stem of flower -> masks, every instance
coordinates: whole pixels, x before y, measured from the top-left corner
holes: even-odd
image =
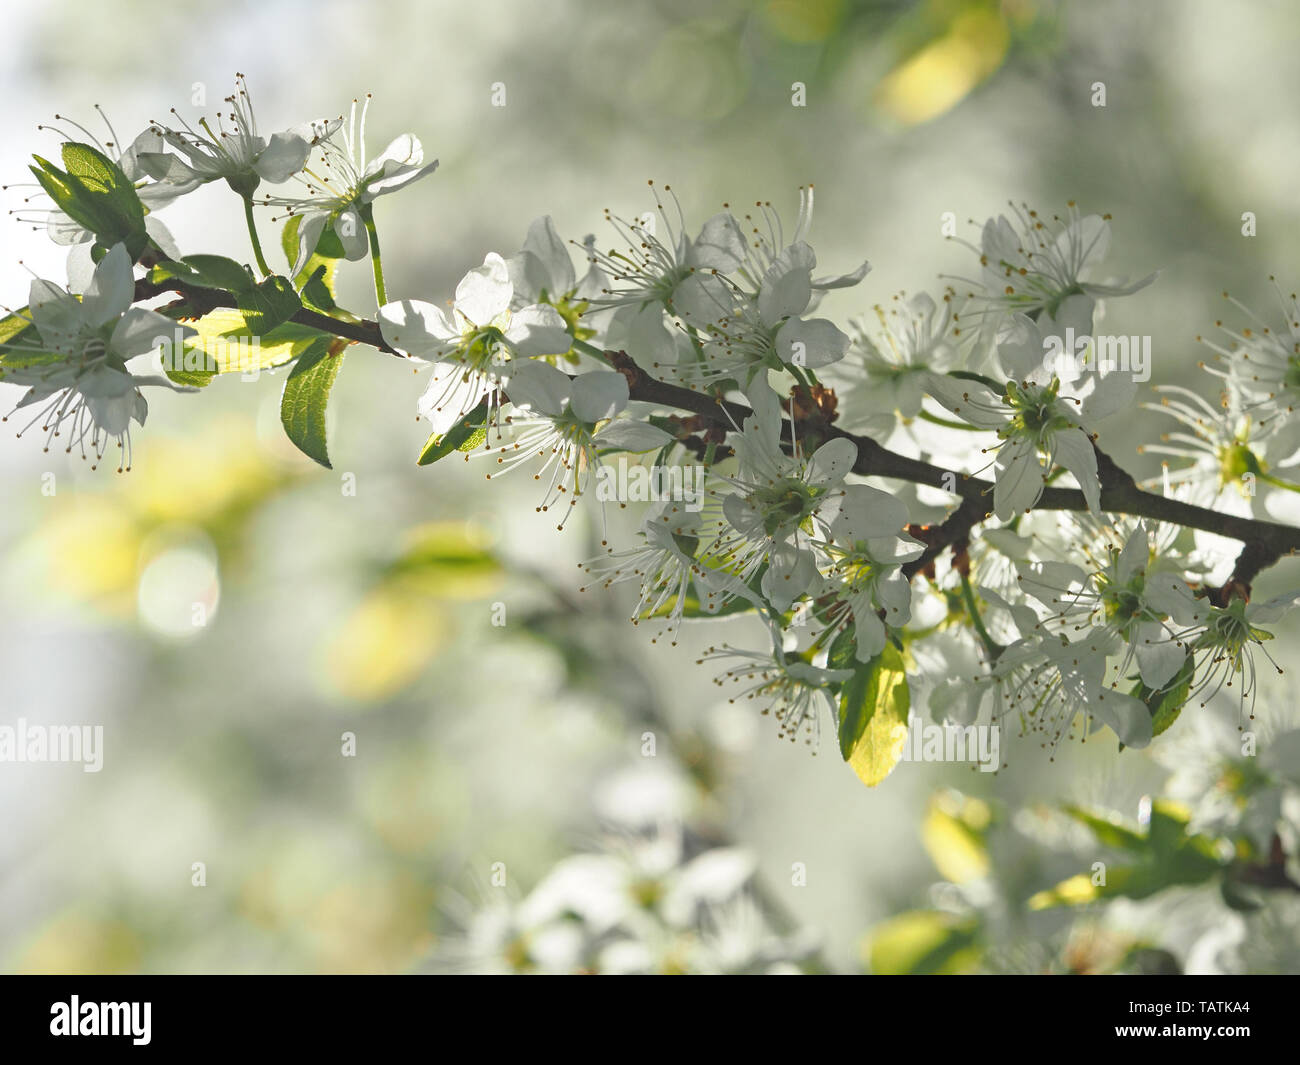
[[[257,265],[263,276],[268,277],[272,273],[264,257],[254,219],[252,196],[244,197],[245,215],[249,234]]]
[[[1004,648],[992,640],[985,626],[977,605],[969,578],[967,574],[961,573],[962,596],[973,625],[991,660],[996,660]]]
[[[968,371],[950,370],[947,376],[957,379],[974,381],[984,385],[996,395],[1001,395],[1004,390],[1003,386],[985,375]]]
[[[387,302],[383,272],[381,252],[375,223],[373,215],[373,204],[367,203],[361,206],[360,211],[368,236],[372,262],[376,297],[378,305],[382,308]]]
[[[572,345],[574,349],[595,358],[606,365],[610,365],[610,361],[605,351],[587,342],[574,338]]]
[[[986,432],[987,430],[965,423],[940,417],[922,409],[918,415],[920,419],[934,424],[953,429],[972,432]]]
[[[1276,487],[1294,492],[1300,492],[1300,485],[1290,482],[1269,474],[1263,473],[1256,475],[1267,483]]]

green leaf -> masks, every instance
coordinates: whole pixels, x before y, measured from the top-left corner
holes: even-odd
[[[1070,817],[1091,829],[1100,842],[1115,849],[1124,850],[1134,853],[1143,853],[1147,848],[1147,839],[1136,831],[1108,818],[1071,804],[1063,807],[1063,811]]]
[[[479,446],[486,437],[486,422],[488,414],[488,403],[483,399],[476,408],[464,417],[445,434],[432,434],[424,446],[416,464],[422,466],[430,465],[455,452],[460,451],[468,452]]]
[[[426,596],[441,598],[470,599],[482,597],[495,589],[504,575],[502,564],[490,551],[487,538],[481,531],[463,522],[441,521],[420,526],[406,535],[406,543],[400,556],[389,565],[383,575],[384,579],[397,582]]]
[[[329,395],[340,368],[346,348],[345,342],[322,338],[300,357],[286,380],[281,403],[281,421],[290,440],[306,455],[327,468],[332,468],[328,455],[325,418]]]
[[[961,884],[980,879],[990,874],[991,862],[986,836],[991,820],[991,810],[986,802],[951,791],[942,791],[931,798],[921,829],[922,843],[939,872],[951,883]]]
[[[901,758],[907,735],[910,692],[901,653],[890,644],[880,655],[856,669],[853,676],[845,682],[840,694],[839,739],[842,755],[867,786],[876,786],[887,777]]]
[[[254,336],[260,336],[287,322],[302,306],[301,301],[287,278],[279,276],[273,276],[238,296],[239,308]]]
[[[869,936],[865,953],[872,973],[878,975],[951,975],[970,971],[979,959],[979,925],[978,920],[935,911],[909,911],[890,919],[873,929]]]
[[[1137,860],[1130,865],[1106,867],[1104,884],[1095,882],[1100,877],[1081,873],[1031,897],[1027,906],[1035,910],[1061,906],[1076,906],[1115,896],[1143,899],[1171,887],[1203,884],[1220,873],[1229,859],[1220,853],[1216,841],[1210,837],[1188,832],[1190,812],[1179,804],[1161,799],[1152,803],[1148,832],[1144,835],[1073,807],[1066,808],[1067,813],[1091,827],[1103,843],[1123,849],[1135,855]]]
[[[323,312],[330,312],[336,305],[335,276],[340,262],[344,257],[344,249],[332,226],[327,226],[322,233],[315,250],[309,257],[303,268],[292,280],[306,305]],[[295,215],[290,217],[283,230],[281,242],[290,269],[298,259],[298,234],[302,216]]]
[[[95,234],[99,247],[106,249],[121,241],[132,258],[138,258],[149,242],[144,222],[145,212],[133,185],[115,162],[90,145],[70,141],[62,146],[62,157],[66,173],[38,155],[34,157],[37,165],[30,168],[38,181],[57,207],[84,228]]]
[[[25,364],[25,360],[30,354],[25,347],[26,343],[36,341],[37,335],[30,318],[28,308],[25,307],[0,319],[0,364],[8,363],[12,365]]]
[[[324,313],[332,311],[337,307],[329,278],[332,272],[327,264],[321,263],[302,287],[301,296],[304,304]]]
[[[196,254],[177,261],[165,260],[156,264],[150,269],[149,280],[156,284],[164,284],[173,279],[194,287],[221,290],[235,295],[238,300],[252,300],[257,283],[255,278],[247,268],[234,260],[222,256],[202,254]]]
[[[1177,719],[1189,696],[1194,678],[1195,662],[1192,654],[1188,653],[1177,674],[1164,688],[1158,691],[1149,688],[1139,680],[1130,693],[1145,703],[1151,713],[1153,738],[1166,731]]]
[[[189,324],[199,334],[187,342],[182,366],[168,367],[169,371],[210,375],[272,369],[300,358],[320,342],[330,343],[334,338],[318,330],[289,321],[261,335],[254,332],[243,313],[233,309],[218,309]]]

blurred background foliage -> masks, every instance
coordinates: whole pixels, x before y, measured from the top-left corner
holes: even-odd
[[[1084,972],[1300,968],[1294,890],[1295,758],[1264,766],[1239,755],[1232,721],[1192,708],[1149,755],[1094,742],[1047,755],[1003,737],[1009,769],[992,777],[955,765],[906,764],[871,792],[827,748],[819,758],[776,742],[766,720],[721,698],[692,653],[717,637],[707,624],[666,648],[626,623],[630,600],[576,588],[602,533],[595,513],[557,533],[524,478],[491,484],[459,461],[417,470],[419,380],[392,358],[355,350],[333,395],[335,473],[315,467],[285,443],[276,418],[282,375],[217,381],[200,396],[156,397],[129,476],[95,473],[27,439],[0,447],[0,719],[106,725],[105,769],[5,764],[0,771],[0,965],[15,971],[404,971],[433,968],[739,968],[960,972],[976,969]],[[845,317],[972,264],[939,234],[943,212],[981,220],[1012,197],[1051,211],[1069,200],[1115,215],[1115,274],[1163,273],[1158,284],[1116,310],[1113,332],[1154,335],[1154,382],[1195,384],[1196,336],[1222,314],[1221,290],[1271,311],[1267,275],[1295,278],[1300,68],[1290,61],[1300,10],[1280,2],[972,0],[663,0],[642,4],[195,0],[187,5],[50,1],[9,5],[0,162],[7,182],[56,141],[35,128],[59,111],[88,124],[101,103],[124,140],[174,104],[187,117],[212,109],[243,70],[266,130],[344,110],[352,96],[372,91],[371,142],[413,129],[442,164],[436,176],[379,205],[391,296],[442,300],[486,251],[514,252],[531,218],[549,212],[567,237],[599,230],[602,207],[631,215],[652,205],[644,181],[670,182],[696,225],[723,201],[770,200],[791,219],[801,183],[818,186],[813,242],[828,272],[871,257],[875,272],[826,307]],[[555,869],[655,825],[672,843],[628,883],[639,936],[660,946],[640,955],[575,901],[554,903]],[[184,249],[249,257],[233,200],[210,186],[162,215]],[[29,274],[62,278],[63,252],[10,218],[4,222],[0,280],[6,302],[21,305]],[[678,912],[690,859],[717,852],[749,860],[709,884],[744,895],[721,919],[704,893]],[[1294,751],[1295,701],[1275,679],[1261,687],[1259,730]],[[1156,470],[1131,449],[1148,428],[1135,418],[1107,433],[1108,449],[1137,473]],[[1100,861],[1140,871],[1105,898],[1074,881]],[[362,264],[341,278],[342,302],[365,315],[375,308]],[[1257,214],[1258,236],[1241,236],[1242,211]],[[506,84],[507,107],[489,106],[494,82]]]

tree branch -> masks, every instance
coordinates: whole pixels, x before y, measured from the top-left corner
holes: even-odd
[[[1143,490],[1133,478],[1100,449],[1096,449],[1102,511],[1149,519],[1226,536],[1244,543],[1232,578],[1218,593],[1224,598],[1236,587],[1247,593],[1255,576],[1285,556],[1300,552],[1300,528],[1214,511]],[[857,458],[852,472],[923,484],[956,494],[963,501],[939,527],[921,558],[904,568],[909,577],[925,568],[944,548],[966,541],[973,527],[988,517],[993,483],[887,450],[871,438],[847,432],[818,415],[816,403],[800,405],[806,416],[797,423],[783,418],[782,440],[792,447],[797,428],[803,441],[843,438],[857,445]],[[623,351],[606,351],[610,364],[628,379],[630,399],[689,411],[724,432],[736,431],[753,412],[749,407],[650,377]],[[360,319],[347,321],[301,307],[289,320],[400,357],[406,357],[385,343],[378,322]],[[190,315],[198,317],[216,308],[238,308],[232,293],[189,285],[174,278],[158,284],[143,279],[136,281],[136,300],[150,299],[170,290],[181,296]],[[1035,509],[1083,512],[1088,509],[1082,490],[1047,486]]]

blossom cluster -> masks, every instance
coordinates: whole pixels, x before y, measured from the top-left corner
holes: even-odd
[[[586,568],[590,585],[633,587],[634,616],[675,641],[687,621],[757,616],[768,638],[762,647],[713,646],[704,655],[732,696],[753,699],[778,718],[781,735],[817,746],[828,721],[857,771],[872,783],[897,760],[909,702],[955,724],[1009,723],[1039,735],[1045,748],[1107,727],[1124,746],[1145,747],[1189,704],[1230,692],[1242,717],[1250,714],[1271,623],[1297,602],[1297,594],[1252,601],[1230,541],[1214,532],[1114,506],[1098,434],[1106,420],[1139,409],[1136,374],[1100,356],[1092,339],[1106,304],[1150,285],[1105,277],[1111,220],[1070,207],[1058,216],[1013,206],[966,243],[976,267],[935,294],[900,295],[844,330],[820,310],[828,292],[847,300],[871,269],[866,261],[824,275],[813,247],[814,189],[803,189],[792,229],[769,203],[720,210],[694,229],[669,188],[650,187],[655,209],[629,219],[607,212],[608,239],[563,240],[549,216],[535,220],[515,255],[488,254],[460,280],[450,304],[387,294],[374,203],[433,173],[417,137],[403,133],[372,157],[364,143],[369,98],[340,118],[306,122],[263,137],[242,78],[225,114],[196,124],[154,122],[124,150],[64,133],[66,174],[41,159],[27,216],[73,250],[67,288],[40,279],[0,333],[0,375],[28,389],[19,402],[48,435],[99,459],[114,441],[130,466],[129,423],[145,421],[144,384],[194,391],[203,382],[131,369],[185,318],[187,335],[204,331],[203,312],[229,305],[272,331],[289,320],[328,339],[358,340],[429,366],[418,413],[430,423],[422,464],[456,452],[484,465],[489,478],[524,467],[541,483],[536,509],[557,512],[561,529],[584,499],[609,458],[707,466],[703,507],[657,501],[630,542],[614,538]],[[1169,387],[1151,407],[1172,419],[1169,433],[1145,449],[1167,462],[1143,496],[1250,518],[1294,521],[1296,485],[1286,473],[1300,458],[1300,308],[1288,297],[1281,330],[1256,322],[1211,343],[1214,397]],[[222,181],[243,201],[259,275],[211,255],[182,258],[154,212],[203,184]],[[372,323],[335,305],[331,278],[338,263],[372,258],[377,312]],[[273,207],[290,264],[283,278],[266,266],[253,210]],[[180,306],[141,307],[160,291],[180,294]],[[294,442],[322,462],[324,443]]]

